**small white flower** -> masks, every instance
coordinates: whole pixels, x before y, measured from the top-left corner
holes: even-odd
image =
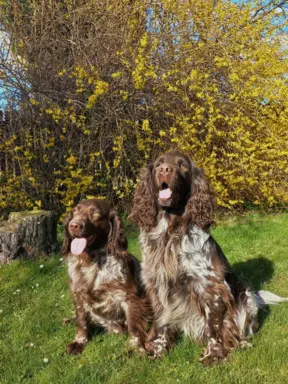
[[[63,258],[61,258],[58,260],[62,262],[63,260]]]
[[[0,313],[0,314],[4,312],[3,311],[1,308]]]
[[[32,289],[34,289],[34,286],[32,286]]]
[[[19,293],[20,291],[20,289],[17,289],[16,292]]]
[[[44,268],[44,265],[42,263],[39,267],[40,269]]]
[[[39,287],[39,284],[37,283],[34,285],[37,287]]]
[[[43,361],[44,363],[48,363],[49,361],[49,359],[48,358],[44,358]]]
[[[58,307],[60,305],[57,303],[56,302],[55,307]]]
[[[61,298],[64,298],[65,297],[64,293],[62,296],[61,294]]]
[[[30,343],[30,347],[33,347],[34,345],[34,343]]]

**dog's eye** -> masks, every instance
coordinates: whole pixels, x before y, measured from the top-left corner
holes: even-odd
[[[181,160],[178,162],[178,167],[182,170],[186,170],[188,169],[188,165],[185,161]]]
[[[94,219],[98,219],[96,218],[100,217],[100,213],[97,211],[92,211],[91,214],[93,218]]]
[[[157,168],[163,164],[164,163],[164,159],[163,158],[159,158],[155,163],[155,168]]]

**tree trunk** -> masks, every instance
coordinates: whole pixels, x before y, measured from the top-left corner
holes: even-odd
[[[26,211],[24,212],[14,212],[9,215],[8,221],[4,221],[0,222],[0,264],[9,263],[17,258],[34,259],[56,251],[58,247],[57,240],[57,227],[58,217],[54,212],[48,211]]]

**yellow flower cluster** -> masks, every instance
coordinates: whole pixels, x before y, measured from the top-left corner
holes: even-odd
[[[160,152],[177,147],[187,152],[199,166],[203,167],[216,193],[218,204],[230,210],[250,206],[277,207],[288,203],[288,129],[287,45],[283,44],[283,37],[272,22],[273,12],[251,19],[251,15],[258,2],[251,1],[249,5],[240,7],[233,2],[208,0],[180,1],[170,0],[153,2],[142,0],[120,2],[112,0],[107,6],[105,2],[90,2],[85,29],[97,24],[95,30],[100,31],[102,17],[108,22],[117,12],[122,18],[114,18],[116,32],[103,33],[103,52],[96,35],[83,33],[85,46],[73,41],[77,53],[66,68],[59,66],[55,76],[64,95],[58,98],[53,94],[50,98],[32,94],[28,104],[35,123],[21,126],[8,134],[0,124],[0,150],[3,154],[0,173],[0,208],[4,210],[23,208],[43,207],[70,208],[79,198],[102,196],[128,209],[140,168]],[[71,12],[65,21],[69,27],[81,27],[80,19],[84,8],[74,13],[75,2],[66,2]],[[101,14],[100,18],[92,18],[93,12]]]

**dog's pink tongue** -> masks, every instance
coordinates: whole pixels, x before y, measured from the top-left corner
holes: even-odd
[[[159,198],[162,199],[169,199],[171,197],[172,193],[171,189],[169,188],[162,190],[159,192]]]
[[[71,253],[75,255],[79,255],[82,254],[85,249],[87,244],[87,240],[84,238],[75,238],[71,243]]]

